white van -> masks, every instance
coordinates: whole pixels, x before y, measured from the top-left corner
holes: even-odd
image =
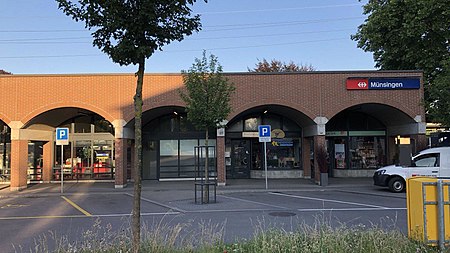
[[[381,168],[376,171],[373,176],[374,184],[378,186],[389,187],[390,191],[395,192],[401,192],[405,190],[407,178],[417,176],[424,176],[444,178],[450,178],[450,147],[438,147],[424,150],[412,158],[411,166],[407,167],[393,165]]]

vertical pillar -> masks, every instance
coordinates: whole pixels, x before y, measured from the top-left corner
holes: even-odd
[[[225,136],[218,136],[216,140],[216,147],[217,165],[218,185],[221,186],[225,186],[226,184],[226,175],[225,156]]]
[[[28,158],[28,140],[11,140],[11,178],[10,191],[18,191],[27,188],[27,180]]]
[[[311,172],[310,153],[310,139],[308,138],[303,138],[302,143],[302,158],[303,172],[304,178],[311,178]]]
[[[115,188],[123,188],[127,186],[128,171],[127,164],[127,152],[128,144],[134,135],[133,131],[129,128],[125,128],[126,121],[122,119],[117,119],[112,122],[115,129],[115,140],[114,144],[115,154]],[[132,166],[131,172],[133,177],[133,164]],[[134,150],[132,147],[132,151]]]
[[[127,186],[127,167],[126,163],[127,155],[127,139],[124,139],[116,138],[115,141],[115,188],[123,188]]]
[[[52,180],[53,170],[52,171],[54,160],[54,142],[52,141],[48,141],[50,142],[45,143],[43,147],[43,164],[42,179],[44,183],[48,183]]]
[[[314,136],[314,162],[315,176],[314,178],[316,182],[320,182],[320,169],[319,167],[317,154],[319,153],[318,150],[322,149],[326,150],[326,140],[324,135],[318,135]]]

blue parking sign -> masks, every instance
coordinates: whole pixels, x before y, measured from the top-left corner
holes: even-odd
[[[69,128],[56,128],[56,145],[68,145],[69,137]]]
[[[259,124],[258,129],[259,142],[270,142],[271,140],[271,126],[269,125],[260,125]]]

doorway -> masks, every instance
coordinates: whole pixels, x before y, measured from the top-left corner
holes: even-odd
[[[251,159],[251,152],[250,148],[251,144],[251,141],[246,139],[242,139],[240,140],[232,140],[231,143],[232,148],[232,152],[231,159],[232,157],[230,176],[234,179],[250,179]]]

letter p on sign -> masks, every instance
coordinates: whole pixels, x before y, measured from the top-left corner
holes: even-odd
[[[68,145],[69,141],[69,129],[67,128],[56,128],[56,145]]]
[[[269,125],[260,125],[259,127],[258,125],[258,129],[259,141],[262,142],[270,142],[271,140],[271,126]]]

